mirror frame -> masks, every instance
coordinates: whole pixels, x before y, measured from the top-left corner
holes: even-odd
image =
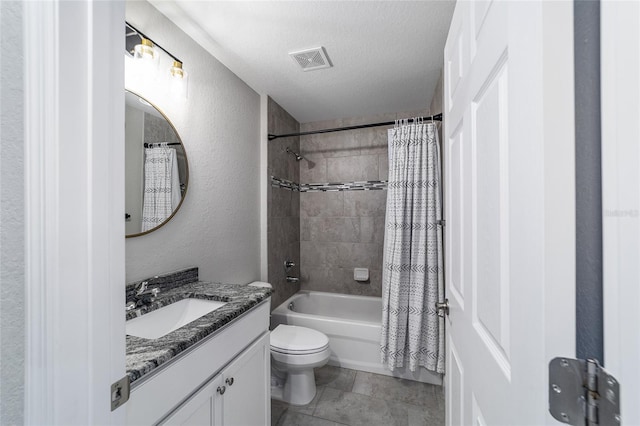
[[[131,238],[146,235],[161,228],[173,218],[180,209],[187,195],[189,186],[189,179],[190,175],[189,170],[189,162],[186,148],[181,137],[174,124],[158,106],[136,92],[125,88],[125,92],[128,92],[147,102],[157,111],[158,111],[171,127],[174,131],[183,150],[185,159],[185,170],[186,176],[184,184],[185,188],[184,193],[178,205],[171,215],[159,225],[153,228],[143,232],[127,235],[125,232],[125,238]]]

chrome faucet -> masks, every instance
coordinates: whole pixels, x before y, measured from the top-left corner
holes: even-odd
[[[138,307],[151,304],[156,298],[160,292],[160,290],[158,287],[150,288],[150,284],[153,280],[158,278],[157,276],[151,279],[142,281],[136,288],[135,294],[132,300],[127,303],[125,308],[127,312]]]
[[[287,259],[284,263],[284,267],[286,279],[287,282],[295,283],[299,282],[299,278],[295,277],[288,276],[289,273],[292,268],[296,265],[293,261]]]

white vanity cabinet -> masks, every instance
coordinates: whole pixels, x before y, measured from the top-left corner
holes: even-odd
[[[268,331],[249,349],[226,368],[222,373],[224,381],[225,391],[222,396],[221,425],[226,426],[242,426],[253,425],[260,426],[270,424],[270,412],[271,408],[270,391],[270,336]]]
[[[204,425],[211,426],[260,426],[268,424],[270,416],[269,375],[264,373],[269,371],[269,334],[265,333],[239,356],[195,394],[168,417],[162,424],[168,426]]]
[[[168,364],[150,373],[148,377],[143,376],[139,383],[134,383],[127,406],[127,425],[148,425],[152,424],[238,426],[266,425],[270,423],[270,353],[268,325],[269,321],[269,301],[267,300],[253,308],[226,326],[194,345]]]

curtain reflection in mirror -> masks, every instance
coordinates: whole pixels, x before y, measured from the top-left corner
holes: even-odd
[[[155,228],[169,218],[181,201],[181,192],[176,149],[165,146],[150,148],[145,148],[143,213],[142,222],[142,232]]]

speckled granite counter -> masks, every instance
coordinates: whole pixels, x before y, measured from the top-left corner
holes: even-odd
[[[155,370],[209,335],[219,330],[230,323],[241,315],[271,296],[272,290],[268,288],[253,287],[246,285],[222,284],[202,282],[195,282],[170,289],[160,294],[155,302],[147,308],[139,309],[126,314],[129,319],[186,298],[192,297],[227,302],[224,306],[158,339],[147,339],[126,335],[126,369],[132,385],[143,376]]]

